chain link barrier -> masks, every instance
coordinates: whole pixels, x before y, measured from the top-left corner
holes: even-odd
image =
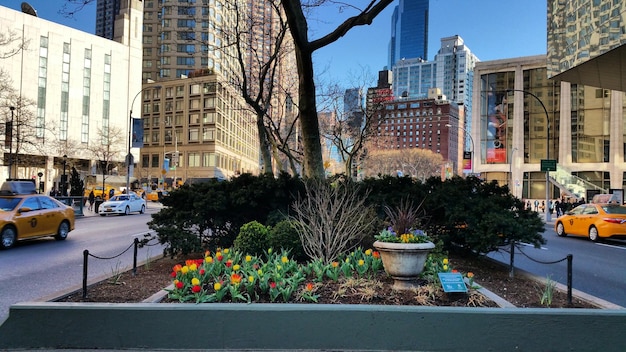
[[[127,252],[132,248],[134,249],[133,254],[133,275],[136,275],[137,265],[138,249],[144,247],[155,246],[161,243],[157,242],[152,244],[150,242],[155,239],[157,239],[157,236],[153,234],[148,233],[143,235],[144,238],[140,240],[139,238],[134,238],[133,243],[121,252],[119,254],[109,257],[98,256],[90,253],[87,249],[83,251],[83,270],[82,293],[82,299],[87,297],[88,266],[88,258],[91,257],[96,259],[105,260],[109,260],[117,258],[121,256]]]
[[[505,252],[510,253],[510,258],[509,269],[510,267],[509,275],[512,279],[514,276],[514,254],[516,249],[529,260],[539,264],[549,265],[553,264],[557,264],[564,261],[567,261],[567,299],[568,305],[572,306],[572,281],[573,255],[569,254],[564,258],[558,260],[550,261],[543,261],[533,258],[522,250],[522,246],[514,241],[510,244],[511,250],[501,249]]]

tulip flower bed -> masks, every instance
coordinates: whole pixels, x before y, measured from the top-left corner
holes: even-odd
[[[129,271],[121,274],[118,280],[106,280],[89,286],[87,298],[82,298],[81,290],[56,301],[63,302],[92,302],[125,303],[140,302],[178,280],[178,288],[170,291],[171,298],[165,298],[162,303],[187,302],[193,303],[200,299],[209,301],[218,297],[215,289],[218,282],[222,302],[233,302],[231,292],[235,285],[228,274],[238,269],[232,279],[236,282],[241,278],[235,292],[236,302],[255,302],[261,303],[276,302],[285,302],[285,296],[290,290],[289,303],[364,304],[452,306],[481,306],[496,307],[495,303],[471,288],[468,294],[445,294],[439,284],[425,279],[422,286],[416,290],[396,291],[391,289],[393,280],[381,269],[374,252],[356,251],[339,261],[325,265],[321,263],[297,264],[281,253],[274,254],[264,260],[235,253],[230,251],[221,251],[221,261],[216,261],[216,253],[196,256],[193,260],[188,262],[179,258],[159,258],[139,267],[136,276]],[[451,256],[448,263],[444,265],[444,258],[429,260],[424,272],[427,278],[440,270],[458,270],[518,307],[547,307],[539,302],[544,288],[541,283],[520,275],[510,278],[507,267],[479,258],[470,258]],[[568,308],[565,292],[554,292],[551,308]],[[220,275],[208,279],[206,257],[211,257],[213,261],[210,266],[218,264],[222,266]],[[262,280],[257,280],[251,295],[248,291],[249,275],[243,273],[255,270],[260,279],[259,270],[263,273]],[[575,298],[572,305],[577,308],[597,308],[587,302]],[[297,281],[297,286],[288,288],[279,286],[283,283]],[[267,280],[266,292],[262,291],[260,281]],[[291,273],[282,281],[288,267]],[[282,274],[272,280],[272,275]],[[195,263],[195,271],[190,269]],[[376,272],[372,266],[379,268]]]
[[[188,260],[183,264],[175,265],[171,274],[174,284],[168,295],[169,302],[190,302],[197,303],[220,302],[281,302],[342,303],[348,295],[362,303],[395,304],[400,300],[403,304],[434,305],[436,301],[447,301],[447,305],[493,306],[494,304],[476,292],[472,292],[468,295],[445,295],[439,288],[435,278],[437,272],[449,271],[448,259],[432,260],[427,263],[423,285],[420,289],[403,292],[389,290],[389,279],[384,272],[379,253],[371,250],[356,250],[331,263],[316,261],[300,264],[290,259],[288,253],[268,251],[265,259],[224,248],[214,253],[207,252],[203,259]]]

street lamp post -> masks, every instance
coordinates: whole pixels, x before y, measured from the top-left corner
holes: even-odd
[[[546,108],[543,102],[534,94],[528,91],[516,89],[507,89],[506,92],[515,91],[530,95],[539,102],[544,111],[546,118],[547,129],[546,138],[546,160],[549,160],[549,144],[550,140],[549,137],[550,133],[550,129],[549,116]],[[544,210],[545,214],[545,221],[550,223],[551,219],[551,214],[549,209],[550,199],[550,185],[549,172],[550,171],[546,170],[546,197]]]
[[[63,189],[62,187],[61,195],[63,196],[67,196],[67,182],[66,169],[67,159],[67,155],[63,155],[63,169],[62,182],[61,182]]]
[[[467,135],[470,139],[471,145],[472,148],[470,156],[470,174],[472,175],[474,174],[473,169],[474,171],[474,159],[475,147],[474,143],[473,138],[471,135],[464,127],[460,126],[452,126],[451,124],[447,124],[444,126],[449,127],[455,127],[464,131],[466,136]],[[463,144],[463,151],[465,151],[465,141]]]
[[[154,86],[152,87],[146,87],[142,89],[135,95],[130,106],[129,113],[128,139],[128,146],[126,160],[127,167],[126,186],[126,193],[130,195],[130,179],[131,167],[134,163],[134,159],[131,152],[132,144],[132,125],[133,119],[132,114],[132,110],[135,101],[140,94],[145,90],[149,88],[160,89],[160,86]]]
[[[13,130],[14,116],[14,112],[16,108],[14,106],[10,106],[9,108],[11,112],[11,117],[10,126],[8,126],[8,135],[9,139],[8,143],[9,145],[9,149],[8,178],[12,178],[12,167],[13,159],[12,150]]]
[[[509,189],[514,196],[516,196],[516,195],[511,185],[513,182],[512,168],[513,160],[513,156],[514,152],[518,150],[517,148],[512,148],[509,161],[509,179],[510,177],[508,184],[509,182]]]

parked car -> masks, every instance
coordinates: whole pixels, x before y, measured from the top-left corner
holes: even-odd
[[[65,240],[70,232],[74,229],[75,221],[74,209],[53,198],[43,194],[38,194],[33,182],[15,181],[6,181],[0,188],[0,248],[8,248],[13,247],[18,240],[31,239],[39,237],[52,236],[58,240]]]
[[[598,241],[603,238],[626,238],[626,207],[617,203],[592,203],[588,204],[583,204],[567,212],[555,220],[555,230],[558,236],[574,235],[587,237],[592,241]]]
[[[143,199],[135,193],[131,193],[129,194],[122,194],[113,196],[110,200],[103,202],[99,207],[98,212],[100,216],[105,216],[109,214],[122,214],[127,215],[133,212],[138,212],[142,215],[145,211],[146,207],[146,203],[144,199]]]

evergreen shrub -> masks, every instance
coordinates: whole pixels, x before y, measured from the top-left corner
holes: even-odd
[[[252,221],[243,225],[234,242],[234,248],[240,251],[251,255],[260,256],[269,248],[269,228],[262,224],[256,221]]]

